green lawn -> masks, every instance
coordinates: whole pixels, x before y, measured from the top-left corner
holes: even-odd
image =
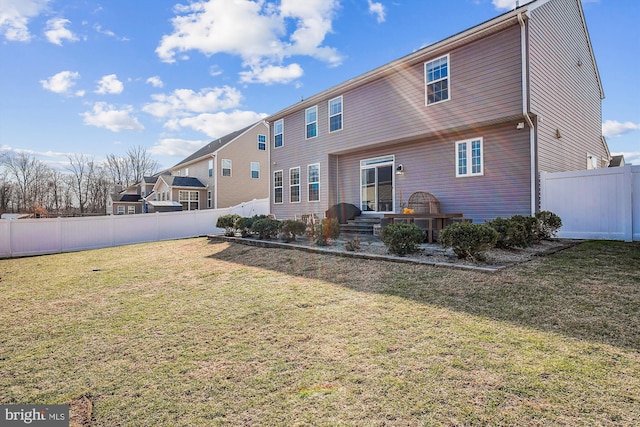
[[[274,250],[206,240],[201,238],[0,261],[0,403],[66,403],[85,395],[93,402],[92,426],[196,426],[219,425],[311,426],[516,425],[593,425],[630,426],[640,424],[640,243],[590,242],[492,274],[433,267],[349,259],[282,249]]]

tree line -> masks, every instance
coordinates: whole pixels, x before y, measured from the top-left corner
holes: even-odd
[[[93,157],[82,154],[67,155],[68,163],[63,171],[56,170],[29,154],[8,152],[0,153],[0,213],[25,213],[37,216],[67,216],[93,214],[105,214],[107,199],[113,192],[116,184],[125,188],[142,181],[143,177],[154,175],[158,169],[158,164],[142,146],[129,148],[125,156],[107,155],[105,161],[96,162]]]

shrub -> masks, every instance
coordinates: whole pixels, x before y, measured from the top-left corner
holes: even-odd
[[[316,245],[320,246],[324,246],[328,244],[328,239],[335,239],[339,237],[340,233],[340,226],[338,220],[335,218],[325,218],[319,222],[312,225],[309,230],[309,234],[313,239]]]
[[[359,251],[361,248],[361,240],[357,237],[353,238],[355,239],[350,240],[345,243],[345,249],[352,252]]]
[[[397,255],[402,256],[416,252],[421,244],[425,239],[425,234],[419,227],[414,224],[392,224],[382,228],[380,236],[382,241],[387,247],[389,252]]]
[[[509,218],[509,220],[522,225],[524,227],[526,243],[523,247],[525,246],[529,246],[535,243],[539,242],[538,231],[538,222],[535,218],[530,216],[515,215]]]
[[[255,215],[252,217],[241,217],[237,219],[235,225],[236,229],[241,232],[242,237],[248,237],[252,235],[252,226],[254,222],[258,220],[267,218],[267,215]]]
[[[225,236],[234,237],[236,229],[235,224],[236,220],[242,217],[236,214],[228,214],[220,216],[217,220],[216,227],[225,229]]]
[[[527,233],[526,226],[523,222],[511,219],[504,219],[499,217],[486,223],[488,225],[498,232],[498,238],[496,243],[496,247],[504,249],[509,249],[526,247],[529,243],[529,233]]]
[[[461,259],[468,258],[474,261],[483,260],[484,256],[483,252],[494,247],[498,238],[498,232],[488,225],[484,224],[476,224],[468,222],[455,223],[448,226],[440,232],[439,238],[441,245],[445,248],[452,248],[455,254]]]
[[[546,239],[546,240],[550,239],[556,235],[558,230],[562,227],[562,221],[560,217],[552,212],[548,211],[541,211],[536,213],[535,217],[537,221],[538,236],[540,240]]]
[[[306,230],[306,223],[301,221],[293,220],[283,220],[281,227],[281,231],[280,238],[286,242],[295,241],[297,236],[304,234]]]
[[[281,226],[281,222],[275,219],[267,218],[261,218],[253,222],[251,229],[253,232],[257,234],[260,239],[272,239],[277,237],[279,231]]]

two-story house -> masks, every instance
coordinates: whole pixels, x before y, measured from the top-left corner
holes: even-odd
[[[536,0],[310,97],[269,117],[271,153],[271,212],[281,219],[311,212],[321,216],[331,205],[344,202],[356,205],[367,215],[379,216],[387,212],[397,212],[413,191],[427,191],[438,198],[442,211],[460,212],[477,222],[517,214],[530,215],[538,209],[538,176],[540,171],[555,172],[607,166],[610,154],[601,131],[601,102],[604,95],[580,0]]]
[[[159,176],[153,187],[153,191],[144,198],[151,212],[160,209],[181,205],[181,210],[210,209],[229,207],[255,199],[267,198],[269,193],[268,155],[268,127],[265,121],[260,121],[209,143],[171,168],[169,174]]]

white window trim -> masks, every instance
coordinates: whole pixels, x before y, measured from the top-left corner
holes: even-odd
[[[320,167],[320,163],[314,163],[316,164],[311,164],[307,165],[307,202],[315,203],[320,202],[321,199],[320,194],[320,188],[321,184],[320,177],[321,170]],[[310,200],[311,191],[309,191],[310,185],[317,183],[318,185],[318,200]],[[310,170],[312,166],[317,166],[318,174],[318,181],[315,181],[311,182],[309,178],[310,178]]]
[[[289,168],[289,175],[290,189],[289,198],[290,203],[292,203],[296,204],[301,203],[302,199],[301,186],[301,168],[299,167]],[[291,177],[291,172],[297,169],[298,171],[298,184],[292,184]],[[291,195],[292,197],[292,188],[294,187],[298,187],[298,201],[293,201]]]
[[[224,177],[232,177],[232,160],[230,159],[222,159],[221,162],[221,176]],[[229,171],[229,175],[224,175],[224,173],[225,169],[228,169]],[[226,161],[227,163],[228,161],[229,167],[227,168],[224,167]]]
[[[317,137],[318,135],[318,109],[316,104],[315,106],[307,108],[305,111],[305,129],[304,127],[305,140],[313,139]],[[316,125],[315,126],[315,136],[310,137],[308,136],[307,127],[312,124]],[[308,112],[311,110],[315,110],[315,120],[310,122],[308,120]]]
[[[117,215],[124,215],[126,212],[125,207],[123,205],[119,205],[118,207],[117,205]]]
[[[135,214],[135,206],[133,206],[129,205],[127,208],[127,214]]]
[[[450,54],[447,54],[431,60],[424,63],[424,71],[423,69],[424,77],[425,105],[426,106],[436,105],[451,100],[452,96],[451,89],[451,69]],[[443,78],[429,82],[427,80],[427,64],[446,57],[447,59],[447,86],[448,98],[443,100],[431,103],[428,102],[428,92],[427,85],[435,83],[444,80]]]
[[[260,179],[260,163],[258,162],[250,162],[250,169],[251,179]],[[256,171],[258,176],[254,178],[253,175],[254,170],[254,166],[257,166],[255,170]]]
[[[283,204],[284,202],[284,177],[283,170],[277,170],[273,172],[273,190],[274,188],[273,198],[274,204]],[[276,200],[275,193],[277,188],[283,189],[282,190],[282,201],[278,202]],[[280,186],[276,186],[275,183],[275,177],[277,173],[280,173],[282,177],[282,182]]]
[[[214,162],[213,159],[209,159],[211,160],[208,160],[208,175],[209,177],[213,177]]]
[[[476,138],[472,138],[455,142],[455,166],[456,176],[461,178],[468,177],[483,176],[485,171],[484,162],[484,150],[483,137]],[[472,142],[480,141],[480,166],[481,172],[477,173],[472,173]],[[463,174],[459,173],[458,155],[459,149],[459,144],[467,143],[466,153],[467,165],[467,173]]]
[[[267,143],[267,138],[265,134],[258,134],[257,137],[257,147],[258,151],[266,151]],[[262,137],[264,138],[264,142],[262,142],[260,141],[260,137]],[[261,149],[260,146],[262,144],[264,145],[264,149]]]
[[[209,209],[213,207],[212,202],[212,191],[207,191],[207,208],[209,208]]]
[[[340,131],[344,129],[344,102],[342,94],[341,96],[336,97],[329,100],[327,104],[328,108],[328,129],[329,133],[339,132]],[[341,127],[338,129],[332,131],[331,128],[331,118],[336,116],[338,115],[342,116],[341,117]],[[338,99],[340,99],[340,107],[341,105],[340,113],[331,115],[331,102]]]
[[[276,149],[284,147],[284,119],[280,119],[274,122],[274,146],[273,144],[274,149]],[[276,146],[276,138],[278,135],[282,135],[282,139],[281,137],[282,142],[280,146]],[[281,126],[281,132],[277,133],[276,132],[276,127],[279,122]]]

